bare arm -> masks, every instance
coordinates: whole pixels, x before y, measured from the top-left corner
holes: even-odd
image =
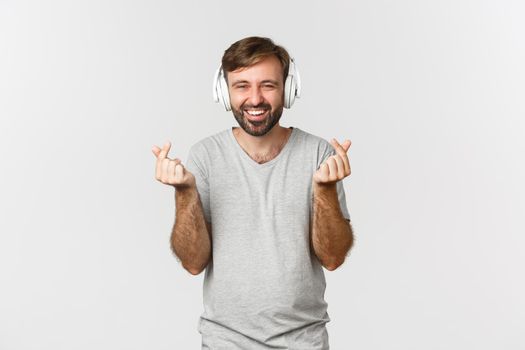
[[[349,220],[347,221],[342,214],[338,198],[337,187],[337,183],[350,175],[351,171],[349,160],[347,152],[351,144],[351,140],[346,140],[342,145],[334,138],[331,143],[337,153],[327,158],[314,173],[312,186],[313,194],[313,211],[311,227],[311,245],[314,252],[324,267],[331,271],[334,270],[344,262],[346,255],[353,245],[354,241],[353,230]]]
[[[336,184],[320,185],[314,182],[313,187],[314,198],[313,201],[313,213],[312,220],[311,241],[312,249],[324,267],[331,271],[334,270],[343,263],[349,250],[351,249],[354,240],[352,228],[350,222],[343,217],[338,199]]]
[[[205,269],[211,257],[211,226],[204,218],[202,206],[195,186],[179,188],[175,190],[176,210],[176,219],[173,228],[170,240],[171,248],[173,252],[180,260],[184,268],[193,275],[197,275]]]
[[[170,242],[171,249],[175,255],[181,262],[184,268],[192,274],[197,275],[206,267],[211,257],[211,224],[205,222],[201,201],[197,190],[195,176],[183,166],[179,158],[171,159],[167,157],[171,144],[168,140],[162,148],[155,146],[151,149],[157,159],[155,177],[161,183],[175,187],[176,215],[176,219],[171,233]]]

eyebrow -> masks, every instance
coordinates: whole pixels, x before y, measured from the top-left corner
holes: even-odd
[[[279,85],[279,82],[275,80],[270,79],[267,79],[260,82],[262,83],[260,84],[271,83],[275,85]],[[232,83],[232,86],[234,86],[238,84],[244,83],[248,84],[250,83],[246,80],[237,80]]]
[[[267,83],[271,83],[275,85],[279,85],[279,82],[274,80],[268,79],[266,80],[264,80],[261,82],[262,84]]]

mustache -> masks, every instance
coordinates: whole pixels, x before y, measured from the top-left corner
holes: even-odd
[[[271,108],[271,106],[269,104],[265,103],[261,103],[257,105],[255,105],[245,104],[241,106],[241,110],[250,109],[261,109],[270,110]]]

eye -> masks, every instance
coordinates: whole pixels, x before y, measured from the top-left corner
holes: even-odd
[[[273,89],[276,87],[272,84],[264,84],[263,87],[264,89],[269,90]]]
[[[234,87],[237,89],[244,89],[248,86],[247,85],[243,84],[239,84]]]

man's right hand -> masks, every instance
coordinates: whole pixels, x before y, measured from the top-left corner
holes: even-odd
[[[161,149],[155,145],[152,149],[153,154],[157,157],[156,168],[156,173],[155,178],[159,181],[165,184],[174,186],[177,189],[181,189],[194,186],[196,183],[194,175],[183,166],[180,159],[176,158],[172,160],[167,157],[169,151],[172,144],[168,141]]]

